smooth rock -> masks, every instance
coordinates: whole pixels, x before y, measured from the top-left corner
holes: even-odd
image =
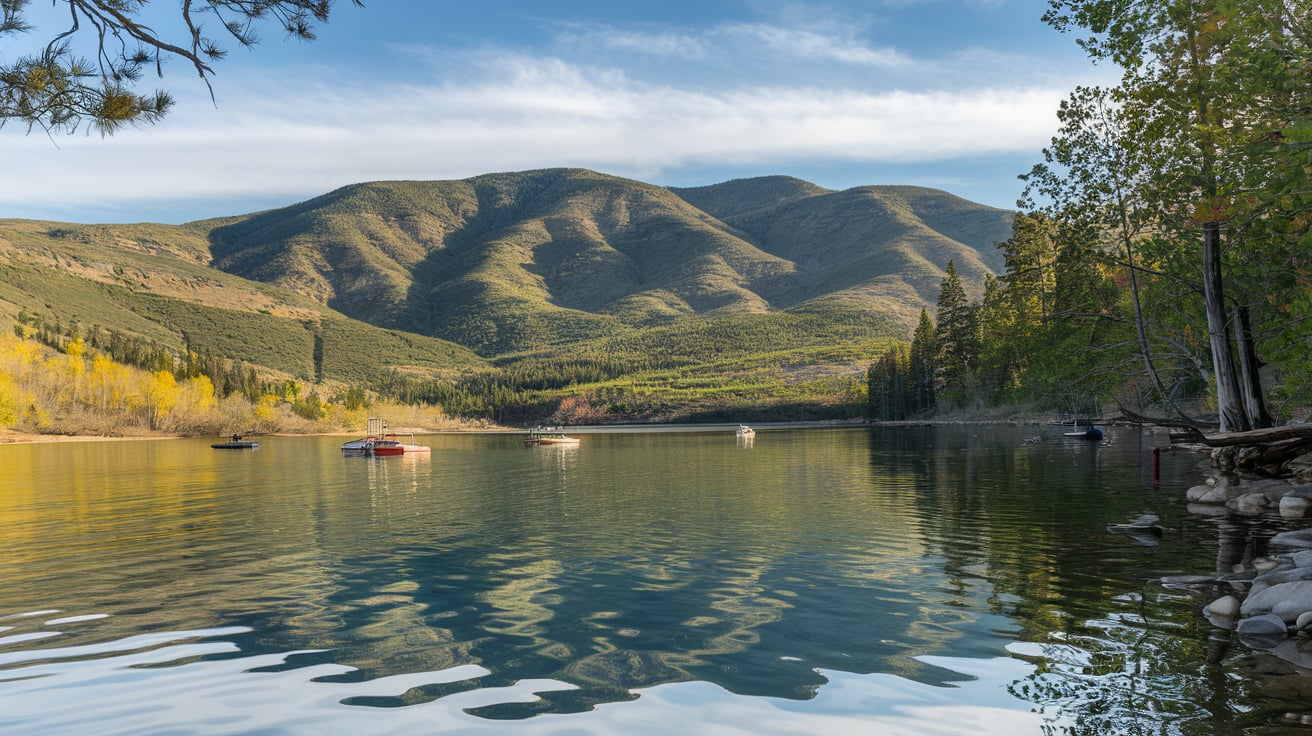
[[[1309,508],[1312,507],[1312,501],[1306,498],[1295,496],[1286,496],[1281,499],[1279,505],[1279,511],[1282,518],[1293,519],[1299,519],[1305,517]]]
[[[1239,515],[1254,516],[1264,513],[1269,503],[1267,496],[1262,493],[1245,493],[1226,502],[1226,506]]]
[[[1295,628],[1301,631],[1307,631],[1312,625],[1312,610],[1299,615],[1295,622]]]
[[[1269,501],[1277,502],[1294,488],[1288,481],[1277,479],[1261,479],[1243,484],[1243,493],[1260,493],[1266,496]]]
[[[1270,546],[1308,550],[1312,548],[1312,528],[1283,532],[1275,535],[1270,541]]]
[[[1312,550],[1304,550],[1292,554],[1289,558],[1292,564],[1296,567],[1312,567]]]
[[[1240,620],[1236,628],[1240,641],[1251,648],[1258,649],[1272,649],[1288,639],[1288,631],[1285,622],[1278,616],[1271,614],[1248,617]]]
[[[1226,595],[1212,602],[1205,607],[1204,612],[1210,616],[1233,619],[1238,617],[1240,613],[1240,601],[1234,596]]]
[[[1281,567],[1282,563],[1279,559],[1259,558],[1253,561],[1254,568],[1260,573],[1268,573]]]
[[[1189,502],[1213,505],[1224,505],[1230,500],[1244,493],[1242,484],[1234,483],[1228,478],[1222,478],[1217,480],[1209,479],[1207,485],[1194,486],[1186,492],[1186,498]]]
[[[1291,581],[1260,588],[1256,585],[1241,604],[1241,613],[1245,616],[1275,615],[1288,624],[1293,624],[1302,613],[1312,610],[1312,580]]]
[[[1312,580],[1312,567],[1300,567],[1285,566],[1255,577],[1253,581],[1254,589],[1263,588],[1279,584],[1307,580]]]

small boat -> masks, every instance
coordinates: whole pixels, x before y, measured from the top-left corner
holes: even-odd
[[[354,456],[371,457],[426,453],[431,452],[431,447],[415,444],[412,432],[408,434],[410,442],[402,442],[396,433],[387,432],[387,423],[379,418],[368,418],[366,437],[344,443],[341,447],[342,456]]]
[[[528,437],[524,438],[523,443],[527,446],[550,445],[577,445],[581,443],[578,438],[567,436],[556,428],[547,427],[532,430]]]
[[[1091,426],[1083,430],[1079,429],[1078,420],[1074,427],[1074,431],[1065,432],[1064,436],[1068,438],[1089,440],[1096,441],[1101,441],[1104,436],[1103,431],[1097,427]]]
[[[230,441],[218,443],[212,443],[211,447],[215,449],[254,449],[259,447],[258,441],[243,440],[241,434],[233,434]]]
[[[210,446],[215,449],[255,449],[259,447],[259,442],[253,441],[229,441],[231,442],[213,443]]]
[[[737,438],[746,440],[749,439],[753,439],[755,435],[755,430],[748,426],[744,425],[739,425],[736,431]]]

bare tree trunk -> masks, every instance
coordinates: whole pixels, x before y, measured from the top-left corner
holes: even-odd
[[[1241,306],[1234,309],[1234,323],[1238,332],[1241,386],[1245,410],[1252,429],[1271,427],[1274,423],[1265,405],[1264,394],[1259,371],[1260,365],[1253,336],[1247,307]]]
[[[1230,342],[1222,286],[1220,252],[1221,248],[1220,227],[1216,221],[1203,224],[1203,286],[1210,345],[1217,389],[1217,408],[1221,432],[1244,431],[1251,429],[1245,413],[1240,394],[1238,377]]]

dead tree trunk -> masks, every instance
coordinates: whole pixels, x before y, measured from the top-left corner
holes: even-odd
[[[1247,419],[1240,393],[1239,380],[1231,345],[1222,286],[1220,223],[1208,222],[1203,224],[1203,287],[1209,338],[1215,377],[1220,428],[1222,432],[1244,431],[1252,428]]]

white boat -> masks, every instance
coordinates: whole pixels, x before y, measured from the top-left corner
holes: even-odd
[[[387,423],[380,418],[368,418],[366,437],[344,443],[341,447],[342,456],[358,456],[369,457],[427,453],[431,452],[431,447],[415,444],[413,433],[408,433],[409,442],[402,442],[397,433],[388,432]]]
[[[1075,439],[1084,439],[1088,440],[1099,441],[1103,439],[1104,435],[1103,431],[1095,426],[1091,426],[1086,429],[1081,430],[1079,426],[1079,421],[1076,419],[1073,426],[1073,431],[1063,433],[1065,437]]]
[[[736,432],[737,438],[746,440],[747,439],[754,439],[755,434],[755,430],[748,426],[744,425],[739,425]]]

